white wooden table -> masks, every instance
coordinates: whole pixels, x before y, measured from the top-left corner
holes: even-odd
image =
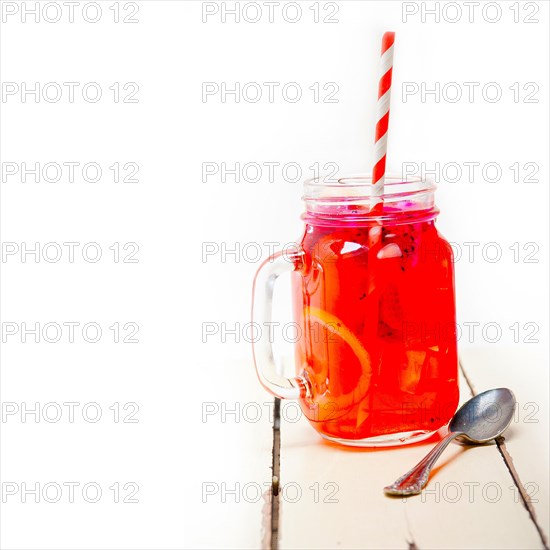
[[[224,479],[239,490],[240,502],[228,491],[223,500],[221,492],[209,496],[203,507],[192,511],[196,521],[187,528],[186,547],[311,549],[322,548],[455,549],[480,548],[547,549],[546,537],[549,530],[548,483],[549,440],[548,411],[548,374],[544,357],[519,346],[514,349],[483,349],[462,351],[462,362],[467,378],[461,373],[461,400],[465,402],[476,391],[505,386],[513,390],[518,401],[517,415],[499,445],[467,448],[453,443],[441,458],[423,494],[406,499],[385,497],[381,488],[412,467],[435,444],[437,437],[415,445],[389,449],[367,449],[345,448],[323,441],[303,417],[297,418],[297,407],[289,402],[282,402],[280,420],[274,428],[266,413],[254,423],[252,407],[240,412],[240,422],[225,421],[223,441],[207,444],[224,450],[224,461],[211,476],[214,481]],[[241,389],[241,407],[256,400],[260,404],[270,402],[249,372]],[[208,420],[205,424],[205,441],[209,439],[209,426],[219,434],[219,425]],[[206,534],[203,527],[208,517],[216,527]],[[255,486],[267,487],[261,499],[256,498]],[[195,479],[195,491],[204,483],[204,475]],[[271,480],[273,466],[276,479]],[[275,495],[268,489],[275,486]]]

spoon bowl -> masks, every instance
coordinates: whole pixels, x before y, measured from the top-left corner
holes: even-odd
[[[460,438],[474,444],[481,444],[491,442],[505,431],[512,421],[516,404],[516,400],[512,391],[506,388],[499,388],[486,391],[475,396],[464,404],[454,415],[449,425],[449,431],[461,433]]]

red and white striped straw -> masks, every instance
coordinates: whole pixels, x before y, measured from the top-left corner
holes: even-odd
[[[383,34],[380,65],[380,73],[378,97],[377,110],[377,120],[375,136],[375,162],[373,170],[372,182],[374,186],[373,192],[373,196],[378,197],[384,194],[384,187],[386,164],[387,144],[387,140],[389,121],[392,76],[393,64],[393,56],[395,36],[395,32],[387,32]]]

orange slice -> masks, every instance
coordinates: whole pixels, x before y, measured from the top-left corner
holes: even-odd
[[[338,317],[316,307],[307,306],[303,308],[306,321],[316,321],[327,330],[339,337],[350,347],[357,359],[361,368],[358,383],[347,393],[333,391],[337,388],[342,389],[337,380],[329,381],[329,387],[324,394],[314,394],[311,398],[311,407],[316,409],[314,419],[320,421],[332,420],[344,414],[354,405],[364,398],[369,388],[372,375],[372,364],[369,354],[354,333],[347,328]],[[328,373],[328,365],[324,370]]]

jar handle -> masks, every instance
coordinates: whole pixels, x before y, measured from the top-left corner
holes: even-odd
[[[264,327],[270,323],[272,318],[272,312],[273,294],[275,282],[281,274],[295,270],[299,267],[303,253],[301,249],[293,253],[278,251],[261,264],[257,271],[254,279],[252,309],[252,321],[259,323]],[[269,333],[270,331],[260,330],[257,337],[252,341],[254,359],[257,375],[262,385],[275,396],[282,399],[296,399],[307,394],[305,380],[299,377],[293,378],[287,378],[282,375],[282,367],[276,364]]]

